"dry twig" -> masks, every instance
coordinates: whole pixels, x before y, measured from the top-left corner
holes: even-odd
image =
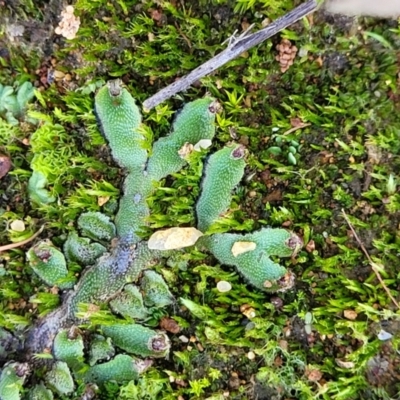
[[[342,209],[342,213],[356,240],[369,262],[373,271],[378,279],[380,283],[388,295],[389,297],[396,306],[399,310],[400,309],[400,305],[392,295],[390,291],[384,282],[377,268],[376,267],[376,263],[374,263],[354,229],[347,215],[344,210],[345,209]]]
[[[228,62],[234,59],[244,52],[257,45],[281,31],[312,12],[316,10],[317,6],[316,0],[308,0],[285,15],[264,28],[252,34],[245,34],[235,39],[229,41],[228,47],[219,54],[198,67],[188,74],[160,91],[146,100],[143,104],[144,110],[150,110],[162,102],[179,92],[185,90],[196,81],[209,74]]]
[[[43,226],[34,234],[29,238],[20,242],[8,244],[3,246],[0,246],[0,253],[4,252],[5,251],[20,247],[30,242],[36,238],[43,230],[45,225],[41,225]]]
[[[300,125],[293,127],[283,133],[283,135],[287,135],[294,132],[298,130],[306,127],[311,126],[311,123],[301,123]]]

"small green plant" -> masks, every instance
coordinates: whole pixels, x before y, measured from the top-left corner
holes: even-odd
[[[274,141],[274,145],[270,147],[266,150],[267,154],[277,157],[286,156],[287,162],[291,165],[297,165],[299,156],[295,156],[301,151],[301,146],[298,141],[294,140],[290,140],[286,137],[282,135],[272,135],[270,139]]]
[[[169,230],[155,233],[174,245],[162,244],[163,252],[141,239],[141,232],[149,214],[147,199],[154,190],[154,183],[182,169],[193,151],[198,151],[214,137],[214,120],[217,107],[215,101],[207,97],[188,104],[181,112],[175,121],[170,135],[155,142],[150,153],[144,139],[139,110],[129,92],[116,80],[100,89],[96,97],[96,112],[102,131],[109,143],[114,158],[127,173],[120,205],[114,225],[108,216],[98,212],[85,212],[78,218],[77,225],[85,238],[80,238],[74,231],[70,233],[64,245],[66,256],[48,241],[41,242],[30,249],[27,257],[31,267],[49,286],[70,287],[71,283],[68,267],[73,267],[74,263],[95,264],[85,271],[78,283],[60,307],[48,315],[32,329],[25,344],[28,354],[43,353],[46,347],[51,349],[55,361],[46,376],[46,384],[59,395],[68,395],[74,391],[74,379],[103,384],[108,380],[124,381],[135,378],[149,367],[149,363],[121,354],[104,364],[96,364],[101,360],[114,354],[113,345],[130,354],[143,357],[166,357],[170,349],[170,340],[164,332],[151,329],[142,325],[119,320],[108,311],[90,311],[90,304],[110,303],[111,309],[129,318],[145,318],[175,301],[163,277],[154,271],[143,271],[157,260],[172,255],[170,250],[194,244],[199,236],[203,236],[229,207],[232,191],[243,176],[245,164],[243,147],[239,145],[227,146],[210,157],[204,171],[204,182],[196,210],[199,229],[190,243],[184,244],[173,237],[194,228],[176,228]],[[249,235],[212,234],[200,239],[199,245],[214,253],[221,263],[235,266],[254,285],[263,290],[278,290],[290,285],[276,283],[286,273],[286,269],[271,261],[268,256],[289,256],[297,252],[300,242],[285,230],[266,229]],[[105,324],[99,327],[106,339],[97,336],[91,347],[90,366],[85,363],[82,335],[72,325],[94,320],[92,313],[97,314],[98,322],[104,319]],[[191,381],[191,392],[200,396],[211,383],[205,379]],[[46,195],[43,181],[33,197],[41,203],[46,203]],[[129,298],[130,303],[140,305],[134,314],[127,312],[121,301]],[[117,235],[117,239],[109,254],[104,246]],[[135,284],[141,276],[140,292]],[[81,312],[83,304],[87,305],[86,314]]]
[[[195,246],[158,255],[146,265],[163,278],[173,296],[167,309],[144,305],[140,277],[144,273],[137,263],[127,276],[127,284],[110,299],[80,297],[81,303],[71,302],[85,342],[84,366],[69,366],[76,387],[71,395],[60,396],[46,387],[46,370],[35,363],[55,363],[54,352],[34,353],[35,368],[13,386],[17,397],[37,399],[68,398],[130,399],[225,398],[242,398],[389,399],[398,397],[399,384],[394,373],[399,362],[398,315],[342,217],[343,207],[392,295],[398,300],[399,208],[399,160],[398,65],[399,31],[395,21],[337,18],[317,12],[279,35],[294,41],[299,50],[296,63],[282,75],[275,59],[279,37],[273,37],[204,79],[196,86],[142,116],[143,146],[151,156],[153,142],[169,131],[169,119],[181,102],[195,100],[207,90],[224,105],[216,117],[217,134],[211,153],[233,139],[246,147],[244,175],[226,212],[222,213]],[[121,77],[139,103],[222,50],[229,35],[254,23],[254,31],[290,10],[294,1],[244,0],[233,3],[226,0],[200,1],[200,8],[177,2],[77,0],[73,6],[82,20],[78,39],[66,42],[57,38],[54,55],[56,70],[70,73],[72,80],[55,82],[43,90],[43,58],[33,55],[26,57],[10,42],[8,58],[2,50],[0,76],[17,92],[15,81],[35,80],[37,105],[27,113],[41,122],[37,128],[30,124],[11,125],[0,115],[0,151],[12,161],[12,169],[0,182],[0,246],[27,240],[45,224],[39,238],[50,238],[55,248],[64,252],[69,276],[95,282],[89,267],[113,250],[109,240],[82,238],[76,223],[82,212],[101,212],[113,220],[123,193],[124,174],[113,161],[92,113],[94,93],[104,85],[105,77]],[[26,249],[41,240],[0,253],[0,324],[6,333],[0,336],[1,370],[9,368],[8,361],[22,358],[19,341],[36,321],[57,310],[68,295],[43,284],[26,261]],[[270,227],[297,231],[306,244],[294,260],[268,257],[297,276],[294,290],[272,294],[248,284],[241,278],[239,267],[229,267],[209,253],[201,241],[218,234],[240,233],[246,236]],[[150,211],[138,233],[138,250],[143,255],[149,251],[140,245],[155,231],[172,227],[196,227],[196,205],[200,195],[206,150],[188,154],[186,167],[154,183],[146,202]],[[167,362],[158,359],[143,375],[143,361],[112,344],[111,338],[99,334],[100,327],[131,323],[158,330],[160,318],[169,315],[180,325],[181,333],[170,336],[173,348]],[[23,23],[32,16],[49,21],[48,7],[19,2],[8,21],[23,13]],[[44,197],[55,199],[51,202],[25,198],[32,170],[42,173]],[[292,139],[300,144],[295,155],[296,165],[287,160]],[[16,220],[25,222],[25,231],[14,231],[9,225]],[[219,292],[220,281],[229,282],[231,291]],[[7,37],[7,22],[0,33],[2,44]],[[298,120],[310,125],[293,132]],[[276,156],[267,150],[274,145],[282,150]],[[273,135],[282,136],[284,142],[276,144]],[[114,283],[110,274],[100,282]],[[62,320],[63,312],[56,312],[54,319]]]
[[[33,85],[29,82],[24,82],[18,89],[15,93],[14,89],[10,86],[5,86],[0,83],[0,116],[7,120],[11,125],[18,125],[20,119],[24,116],[26,109],[27,103],[32,100],[34,96],[34,92]]]

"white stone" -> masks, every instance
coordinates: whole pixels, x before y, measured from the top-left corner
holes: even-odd
[[[25,231],[25,225],[23,221],[21,220],[13,220],[15,221],[11,222],[10,227],[13,231],[17,232],[21,232]]]
[[[384,341],[391,339],[393,336],[392,334],[382,329],[378,334],[377,336],[379,340]]]
[[[201,151],[202,149],[206,149],[210,147],[212,145],[212,141],[209,139],[201,139],[200,141],[196,143],[193,147],[193,150],[197,151]]]
[[[217,284],[217,290],[222,293],[228,292],[229,291],[232,289],[232,286],[229,282],[225,281],[219,281]]]

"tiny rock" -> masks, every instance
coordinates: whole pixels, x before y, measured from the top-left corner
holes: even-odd
[[[377,335],[378,339],[382,341],[385,341],[390,339],[394,336],[392,334],[382,329],[381,329]]]
[[[279,297],[275,296],[270,299],[271,304],[276,308],[278,309],[283,307],[283,300]]]
[[[244,305],[240,306],[240,312],[249,319],[251,319],[255,317],[256,315],[256,311],[254,308],[247,304],[242,304]]]
[[[343,313],[345,318],[349,320],[355,320],[357,318],[358,314],[353,310],[344,310],[344,312]]]
[[[339,359],[335,359],[336,364],[340,367],[345,369],[349,369],[354,368],[355,364],[353,362],[345,361]]]
[[[232,289],[232,285],[229,282],[225,281],[219,281],[217,284],[217,290],[222,293],[228,292]]]
[[[13,220],[15,221],[11,222],[10,227],[13,231],[17,232],[21,232],[25,231],[25,225],[23,221],[21,220]]]
[[[183,343],[187,343],[189,342],[189,338],[185,337],[187,336],[182,335],[180,337],[179,335],[179,340]]]

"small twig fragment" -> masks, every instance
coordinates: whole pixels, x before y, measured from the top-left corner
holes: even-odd
[[[181,91],[185,90],[196,81],[216,70],[228,62],[234,59],[244,52],[268,39],[307,15],[316,10],[317,6],[316,0],[308,0],[266,27],[252,34],[240,36],[234,40],[230,40],[227,48],[217,55],[195,69],[187,75],[176,81],[146,100],[143,104],[144,110],[149,110]]]
[[[293,127],[283,133],[283,135],[287,135],[292,133],[298,130],[299,129],[305,128],[306,127],[311,126],[311,123],[301,123],[300,125]]]
[[[4,252],[5,251],[20,247],[30,242],[36,238],[43,230],[45,225],[41,225],[43,226],[33,235],[29,238],[20,242],[8,244],[3,246],[0,246],[0,253]]]
[[[359,238],[352,225],[347,215],[344,210],[344,209],[340,210],[342,211],[343,216],[352,232],[356,240],[369,262],[373,271],[378,279],[380,283],[388,295],[389,297],[396,306],[399,310],[400,309],[400,305],[399,304],[393,296],[388,288],[384,282],[379,272],[375,266],[375,264]]]

